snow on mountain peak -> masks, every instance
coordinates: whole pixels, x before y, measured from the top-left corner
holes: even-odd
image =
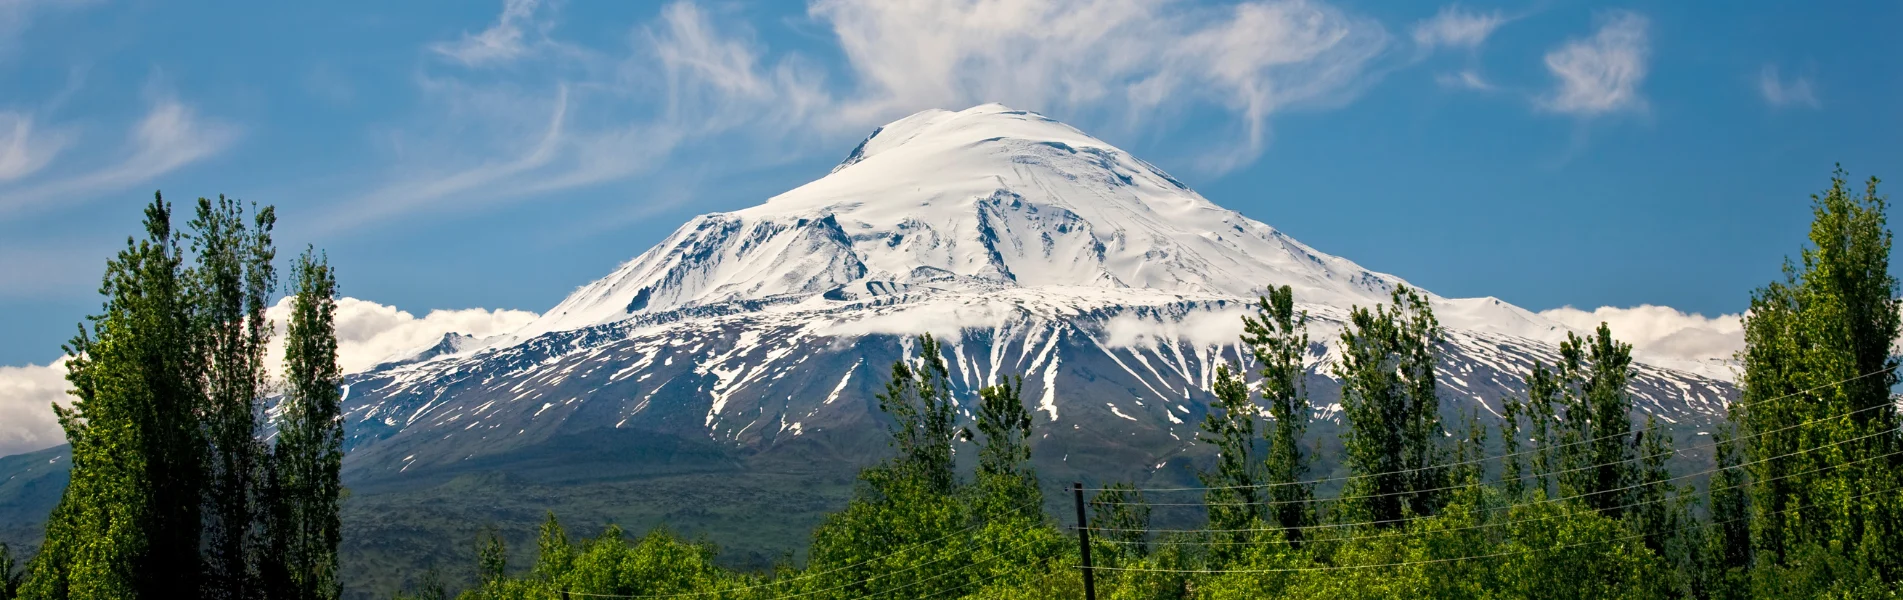
[[[600,280],[581,287],[514,339],[618,321],[642,314],[725,305],[741,311],[804,301],[842,301],[909,290],[978,290],[1003,288],[1132,289],[1252,298],[1269,285],[1292,285],[1299,301],[1343,308],[1384,302],[1399,278],[1366,270],[1348,260],[1319,252],[1264,224],[1217,206],[1153,165],[1045,115],[987,103],[961,111],[926,110],[879,127],[826,176],[744,210],[696,216],[668,238]],[[1557,326],[1530,312],[1493,299],[1438,300],[1451,310],[1445,323],[1545,340]]]

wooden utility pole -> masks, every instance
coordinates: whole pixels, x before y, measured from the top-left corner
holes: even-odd
[[[1072,487],[1076,509],[1077,529],[1079,536],[1082,574],[1085,596],[1085,600],[1095,600],[1094,583],[1094,571],[1090,551],[1090,531],[1083,496],[1083,488],[1081,482],[1074,482]]]

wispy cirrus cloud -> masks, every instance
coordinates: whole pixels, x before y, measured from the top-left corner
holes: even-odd
[[[1795,76],[1787,80],[1781,77],[1777,65],[1766,64],[1760,71],[1757,83],[1758,91],[1767,104],[1775,108],[1799,107],[1815,109],[1821,106],[1809,79],[1801,76]]]
[[[1480,11],[1467,9],[1458,5],[1449,5],[1444,7],[1434,16],[1418,22],[1412,27],[1412,37],[1416,45],[1425,50],[1440,48],[1478,48],[1490,37],[1493,32],[1509,20],[1505,15],[1498,11]]]
[[[416,121],[385,134],[404,156],[390,162],[393,174],[332,211],[329,227],[339,229],[426,211],[457,211],[528,200],[553,192],[630,180],[648,175],[683,149],[733,134],[747,138],[739,160],[780,160],[792,150],[862,136],[873,126],[927,108],[959,108],[994,101],[1091,120],[1132,123],[1174,115],[1193,105],[1211,106],[1237,120],[1237,136],[1201,163],[1219,173],[1252,161],[1267,144],[1270,117],[1291,107],[1332,105],[1352,98],[1376,76],[1369,67],[1388,45],[1383,27],[1316,1],[1262,1],[1188,10],[1168,0],[1035,0],[1022,3],[813,0],[807,15],[832,33],[846,62],[830,71],[798,52],[774,52],[751,30],[719,15],[733,8],[676,1],[632,29],[625,45],[596,49],[553,37],[553,18],[535,1],[508,0],[489,29],[424,47],[456,69],[427,69],[418,82],[431,108]]]
[[[1019,3],[846,0],[819,0],[810,5],[809,13],[833,29],[854,79],[838,110],[842,118],[864,126],[927,108],[958,108],[989,101],[1072,116],[1123,115],[1127,121],[1168,117],[1198,103],[1216,106],[1239,122],[1240,137],[1211,153],[1203,164],[1211,172],[1224,172],[1255,160],[1267,143],[1270,116],[1292,107],[1332,105],[1353,97],[1374,77],[1369,67],[1388,45],[1389,34],[1376,22],[1355,17],[1321,2],[1255,1],[1220,7],[1187,8],[1175,3],[1141,0],[1032,1]]]
[[[1539,107],[1553,112],[1584,117],[1597,116],[1621,111],[1642,110],[1646,104],[1638,89],[1646,75],[1649,50],[1648,21],[1644,16],[1628,11],[1614,11],[1601,16],[1599,29],[1591,37],[1571,40],[1545,55],[1545,65],[1557,80],[1557,87],[1537,100]]]
[[[1438,84],[1444,87],[1469,89],[1479,91],[1493,91],[1498,87],[1487,80],[1474,69],[1465,69],[1455,73],[1442,73],[1437,75],[1435,79]]]
[[[399,163],[395,175],[332,211],[321,228],[339,229],[425,211],[466,211],[624,180],[658,169],[684,141],[718,135],[749,124],[762,135],[808,123],[811,109],[826,102],[812,77],[791,62],[768,64],[746,33],[721,30],[709,15],[690,2],[666,6],[658,19],[630,33],[630,49],[617,53],[597,51],[549,39],[541,47],[550,51],[521,53],[514,60],[542,66],[546,77],[531,83],[515,80],[495,81],[481,73],[428,74],[418,82],[435,109],[423,127],[445,133],[402,131],[405,145],[424,148],[418,159]],[[533,93],[527,85],[546,86],[547,93]]]
[[[472,34],[465,33],[459,40],[429,44],[429,50],[466,65],[479,65],[510,61],[521,57],[527,53],[532,42],[525,43],[525,37],[532,35],[543,36],[543,25],[533,20],[540,4],[539,0],[505,0],[504,7],[495,24],[480,32]]]
[[[28,176],[46,166],[71,143],[73,137],[66,131],[35,131],[35,119],[33,115],[18,112],[0,111],[0,184]]]
[[[56,203],[77,203],[99,194],[127,189],[215,155],[230,147],[240,137],[240,129],[235,125],[216,119],[202,117],[191,107],[173,98],[160,98],[128,131],[120,158],[105,165],[63,173],[17,179],[17,184],[0,186],[0,217],[45,208]],[[24,150],[18,163],[21,175],[44,170],[51,162],[56,149],[64,149],[66,144],[42,144],[36,151],[31,143],[21,142]],[[0,184],[5,184],[6,178],[0,177]]]

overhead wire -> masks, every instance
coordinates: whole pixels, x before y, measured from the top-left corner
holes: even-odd
[[[1672,477],[1652,482],[1648,482],[1537,501],[1530,504],[1555,503],[1623,491],[1628,491],[1649,485],[1671,482],[1703,475],[1708,475],[1727,469],[1766,463],[1822,449],[1860,441],[1880,436],[1898,433],[1900,429],[1887,429],[1853,438],[1833,442],[1828,444],[1807,448],[1760,460],[1743,462],[1729,467],[1716,468]],[[1215,533],[1261,531],[1269,530],[1264,528],[1234,528],[1230,529],[1187,529],[1165,530],[1147,529],[1142,531],[1174,533]],[[1410,518],[1357,523],[1361,525],[1398,523],[1425,517],[1410,517]],[[1138,531],[1134,529],[1101,528],[1093,528],[1093,531]],[[1308,526],[1313,528],[1338,527],[1342,524]],[[1278,531],[1287,528],[1273,528]]]
[[[1641,539],[1649,534],[1642,533],[1544,548],[1529,548],[1521,550],[1468,556],[1362,565],[1333,565],[1318,567],[1298,567],[1267,569],[1173,569],[1122,567],[1101,567],[1093,565],[1090,569],[1104,571],[1151,572],[1191,574],[1322,572],[1327,571],[1356,570],[1425,565],[1512,556]],[[1674,528],[1675,532],[1697,527],[1703,529],[1729,523],[1742,522],[1750,517],[1739,517],[1730,519]],[[1851,496],[1848,500],[1855,500],[1870,496],[1903,490],[1903,485]],[[1812,508],[1819,503],[1812,503],[1795,509]]]
[[[1164,493],[1175,492],[1270,488],[1347,481],[1395,475],[1401,475],[1436,469],[1485,463],[1491,461],[1602,441],[1645,431],[1640,428],[1634,427],[1615,433],[1560,444],[1450,463],[1365,474],[1358,474],[1292,482],[1281,482],[1226,486],[1199,486],[1132,488],[1127,489],[1098,487],[1084,489],[1088,491],[1106,491],[1111,490]],[[1903,365],[1897,365],[1776,397],[1750,401],[1751,405],[1778,401],[1849,383],[1896,370]],[[1805,424],[1800,424],[1757,434],[1761,435],[1785,430]],[[1882,407],[1887,405],[1874,405],[1858,411]]]
[[[1273,506],[1325,502],[1336,502],[1345,500],[1417,495],[1425,493],[1459,490],[1491,484],[1481,481],[1424,489],[1330,498],[1310,498],[1294,500],[1267,500],[1256,502],[1194,502],[1163,503],[1143,502],[1149,506]],[[1669,456],[1699,449],[1716,449],[1720,443],[1715,441],[1710,443],[1677,448],[1655,454],[1637,455],[1619,460],[1532,474],[1536,478],[1590,470],[1637,461]],[[1891,406],[1879,404],[1828,417],[1819,418],[1775,429],[1734,437],[1733,442],[1751,439],[1829,421],[1847,418],[1865,412],[1885,408]],[[1117,501],[1105,500],[1110,504],[1133,504],[1135,501]],[[1206,490],[1223,490],[1235,488],[1214,487]],[[1455,463],[1448,466],[1457,466],[1465,463]]]
[[[1342,528],[1381,524],[1400,524],[1435,518],[1437,516],[1429,515],[1384,521],[1369,521],[1309,526],[1208,530],[1122,529],[1090,528],[1101,532],[1198,533],[1210,531],[1236,533]],[[1317,538],[1298,541],[1288,539],[1260,541],[1255,540],[1189,539],[1168,539],[1149,541],[1118,540],[1104,537],[1103,542],[1118,544],[1197,545],[1283,545],[1301,543],[1346,541],[1353,538]],[[1542,517],[1495,522],[1424,532],[1415,532],[1401,535],[1418,535],[1519,525],[1561,518],[1565,515],[1548,515]],[[1843,466],[1868,462],[1903,455],[1903,449],[1799,473],[1791,473],[1764,479],[1759,483],[1774,481],[1835,470]],[[1490,513],[1525,506],[1537,506],[1577,498],[1570,496],[1511,505],[1484,508],[1475,512]],[[1606,510],[1619,511],[1671,500],[1668,496],[1611,507]],[[1746,466],[1742,463],[1733,467]]]

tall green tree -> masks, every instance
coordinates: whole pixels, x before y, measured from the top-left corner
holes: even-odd
[[[343,437],[335,320],[337,289],[335,271],[322,256],[307,248],[292,266],[293,294],[285,341],[285,391],[270,469],[271,506],[267,532],[270,563],[266,565],[266,583],[271,597],[303,600],[338,597],[341,591],[337,574],[337,548],[341,538],[339,511],[344,491],[340,479]]]
[[[1786,261],[1783,278],[1755,291],[1746,318],[1740,400],[1732,406],[1731,416],[1739,426],[1752,481],[1753,543],[1759,559],[1783,566],[1811,551],[1841,553],[1886,582],[1903,581],[1903,502],[1895,493],[1878,493],[1900,484],[1898,414],[1890,392],[1899,382],[1894,342],[1899,332],[1898,282],[1888,269],[1892,238],[1886,219],[1888,200],[1877,193],[1878,180],[1871,178],[1860,195],[1852,191],[1840,167],[1823,193],[1812,197],[1812,221],[1807,244],[1796,263]]]
[[[1722,425],[1714,435],[1714,471],[1707,488],[1708,500],[1709,528],[1705,530],[1706,542],[1701,586],[1708,598],[1745,598],[1745,575],[1752,562],[1750,515],[1744,469],[1740,467],[1739,444],[1731,427]]]
[[[1306,383],[1306,358],[1309,347],[1306,311],[1295,311],[1291,287],[1271,285],[1268,295],[1260,298],[1255,317],[1244,316],[1243,342],[1249,346],[1260,366],[1261,392],[1270,421],[1265,428],[1267,447],[1262,476],[1266,489],[1267,519],[1283,529],[1286,539],[1299,541],[1304,528],[1314,522],[1313,483],[1305,483],[1310,459],[1303,450],[1302,443],[1311,415]]]
[[[903,360],[895,361],[884,391],[877,395],[880,407],[892,420],[892,443],[898,451],[898,457],[880,477],[908,479],[919,483],[932,493],[949,494],[956,485],[952,445],[959,430],[956,424],[956,403],[951,387],[948,368],[937,340],[929,334],[918,336],[918,366]]]
[[[0,600],[13,600],[19,591],[24,574],[17,570],[14,557],[8,544],[0,541]]]
[[[981,444],[974,488],[985,513],[995,519],[1011,518],[1036,520],[1042,518],[1042,497],[1036,474],[1030,463],[1031,457],[1030,438],[1032,426],[1032,417],[1022,398],[1022,378],[1006,375],[997,384],[979,389],[979,404],[974,424],[976,433],[969,426],[960,433],[965,440],[978,439]]]
[[[862,485],[844,510],[830,516],[813,532],[810,565],[829,572],[812,580],[815,586],[835,589],[839,597],[889,593],[936,577],[940,586],[962,583],[961,577],[969,577],[970,555],[958,551],[970,544],[959,532],[991,522],[960,488],[953,459],[953,445],[960,430],[956,424],[956,405],[941,348],[931,335],[917,337],[916,357],[895,361],[878,403],[892,422],[890,443],[895,455],[861,473]],[[1010,462],[1011,446],[994,446],[992,467],[1004,471]],[[1006,395],[993,391],[999,432],[1012,425],[1002,404]],[[887,571],[896,575],[872,578]]]
[[[170,226],[171,206],[157,194],[145,210],[145,238],[129,242],[108,265],[100,290],[105,299],[103,310],[66,346],[68,374],[75,398],[71,408],[54,407],[72,449],[71,479],[48,525],[46,541],[34,564],[23,595],[36,598],[97,597],[162,597],[198,588],[200,578],[201,505],[206,468],[204,436],[199,423],[203,392],[180,242]]]
[[[1257,410],[1247,385],[1240,376],[1225,365],[1218,365],[1212,390],[1215,400],[1201,424],[1201,431],[1216,448],[1217,456],[1213,468],[1198,474],[1206,488],[1205,499],[1211,529],[1240,529],[1249,527],[1251,522],[1261,517],[1262,506],[1258,489],[1262,466],[1253,458],[1256,433]]]
[[[1345,460],[1354,477],[1344,492],[1344,518],[1391,523],[1408,515],[1432,515],[1445,500],[1444,431],[1441,422],[1435,374],[1442,331],[1424,294],[1398,285],[1391,294],[1392,304],[1370,308],[1354,307],[1341,336],[1342,359],[1332,368],[1342,384]]]
[[[1150,527],[1152,509],[1141,491],[1128,482],[1119,482],[1106,485],[1091,497],[1089,504],[1090,525],[1102,531],[1093,534],[1093,540],[1099,540],[1105,558],[1103,564],[1115,566],[1119,559],[1141,558],[1149,553],[1149,544],[1147,531]]]
[[[1638,446],[1640,439],[1631,425],[1632,401],[1627,387],[1632,374],[1631,345],[1614,340],[1607,324],[1601,323],[1594,333],[1584,338],[1569,333],[1566,341],[1561,343],[1558,371],[1563,412],[1554,426],[1562,431],[1559,437],[1562,473],[1559,479],[1562,495],[1578,498],[1588,506],[1617,520],[1631,499],[1629,492],[1639,481]]]
[[[204,197],[198,200],[196,217],[188,224],[196,262],[192,303],[197,320],[197,344],[205,370],[206,404],[203,417],[210,458],[206,503],[208,534],[204,596],[211,598],[250,598],[256,596],[254,562],[258,555],[260,512],[256,503],[261,491],[264,448],[258,437],[259,402],[267,390],[264,354],[273,329],[265,314],[276,284],[272,238],[275,216],[273,208],[255,209],[248,222],[243,204],[220,196],[216,204]]]

